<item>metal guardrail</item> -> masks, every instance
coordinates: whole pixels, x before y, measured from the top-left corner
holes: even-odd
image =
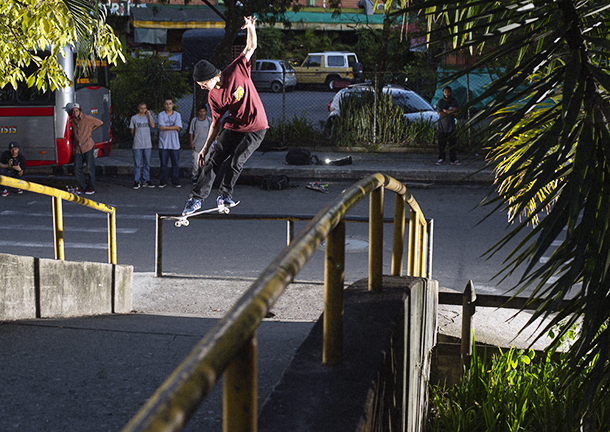
[[[427,261],[431,251],[428,242],[428,225],[417,203],[404,185],[391,177],[375,173],[347,189],[324,209],[291,241],[289,246],[273,261],[219,322],[196,346],[124,428],[123,431],[180,431],[190,416],[212,389],[218,379],[223,375],[223,430],[234,432],[257,431],[257,328],[277,300],[322,243],[326,239],[324,284],[325,294],[325,309],[323,317],[323,364],[336,365],[342,363],[344,270],[345,260],[345,214],[365,197],[370,195],[369,224],[369,291],[381,292],[383,231],[383,210],[384,188],[396,193],[394,216],[394,228],[391,275],[402,275],[406,206],[410,207],[407,265],[407,276],[429,277]]]
[[[116,209],[103,203],[99,203],[71,193],[50,187],[5,176],[0,176],[0,185],[16,188],[35,193],[47,195],[52,197],[53,213],[54,246],[55,254],[55,259],[61,260],[65,260],[64,247],[64,242],[63,213],[62,200],[66,200],[108,214],[108,242],[109,264],[117,264],[116,229]]]
[[[473,336],[473,317],[476,312],[476,307],[485,307],[502,308],[524,310],[536,310],[545,300],[541,299],[534,301],[524,297],[478,294],[475,291],[475,287],[473,281],[469,280],[463,293],[455,292],[439,292],[438,304],[462,306],[461,350],[461,362],[462,370],[468,370],[470,367],[470,361],[472,356]],[[571,300],[561,300],[560,307],[565,310],[569,308],[573,303]]]

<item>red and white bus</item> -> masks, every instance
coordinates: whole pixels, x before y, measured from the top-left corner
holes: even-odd
[[[93,64],[76,64],[76,54],[71,46],[64,49],[65,56],[59,56],[59,62],[69,78],[75,77],[72,86],[42,93],[35,86],[29,88],[22,82],[15,91],[10,83],[0,90],[0,150],[7,148],[10,141],[17,141],[20,145],[20,150],[26,158],[28,167],[62,165],[73,162],[70,122],[68,111],[72,103],[79,103],[84,114],[89,114],[103,121],[104,125],[93,132],[92,137],[95,143],[94,153],[96,157],[106,156],[110,154],[112,147],[111,122],[111,104],[108,67],[106,61],[99,60]],[[78,74],[74,74],[76,67]]]

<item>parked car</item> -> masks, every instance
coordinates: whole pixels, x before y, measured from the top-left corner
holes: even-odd
[[[334,91],[338,88],[337,83],[342,82],[352,83],[360,79],[363,71],[363,66],[359,62],[355,53],[344,51],[324,51],[326,52],[310,53],[301,65],[295,68],[296,74],[300,84],[325,85],[329,90]]]
[[[252,79],[257,89],[271,90],[275,93],[280,93],[285,79],[285,86],[287,91],[293,90],[297,84],[297,79],[293,67],[286,60],[273,60],[265,59],[263,60],[256,60],[255,64],[251,72]],[[285,78],[283,76],[285,71]]]
[[[384,94],[391,94],[393,103],[404,110],[403,117],[406,123],[417,121],[429,121],[434,124],[438,121],[439,116],[434,107],[421,96],[414,91],[400,87],[392,86],[386,86],[382,89]],[[333,124],[336,118],[340,116],[340,101],[344,98],[367,91],[373,91],[373,87],[368,84],[352,85],[337,92],[328,106],[329,114],[326,121],[324,131],[326,136],[330,136]]]

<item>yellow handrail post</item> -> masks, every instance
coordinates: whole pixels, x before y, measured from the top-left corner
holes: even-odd
[[[408,240],[407,267],[407,276],[415,276],[415,260],[417,243],[415,242],[416,232],[418,228],[417,221],[417,216],[416,212],[412,209],[410,209],[409,235]]]
[[[423,252],[425,252],[428,239],[427,224],[421,224],[420,229],[421,227],[421,235],[420,244],[419,248],[421,257],[420,258],[420,268],[419,277],[427,277],[427,254]]]
[[[163,218],[160,217],[158,213],[156,215],[156,224],[155,261],[155,277],[162,277],[163,273],[162,269],[163,241]]]
[[[116,212],[113,207],[113,211],[107,214],[108,222],[108,234],[109,256],[109,263],[117,265],[117,257],[116,234]]]
[[[252,339],[245,343],[237,353],[234,359],[226,369],[224,373],[223,396],[223,432],[257,432],[257,341],[255,333]]]
[[[383,186],[371,191],[370,197],[369,212],[369,274],[368,287],[370,291],[382,291],[383,238],[383,212],[384,190]]]
[[[345,235],[346,229],[344,220],[341,220],[338,224],[329,234],[326,241],[325,256],[325,305],[323,319],[323,363],[329,365],[334,365],[341,364],[342,360],[343,338],[343,318],[344,312],[343,303],[343,299],[345,268]]]
[[[290,219],[288,219],[287,222],[287,245],[289,246],[292,241],[294,238],[294,220]]]
[[[403,197],[399,194],[395,194],[394,222],[393,229],[393,247],[391,265],[391,276],[402,276],[403,268],[404,246],[405,221],[406,211],[406,205]]]
[[[53,210],[53,219],[54,241],[55,259],[61,260],[65,260],[64,247],[63,222],[62,199],[60,196],[52,196]]]
[[[462,328],[461,351],[461,360],[462,370],[469,370],[470,366],[470,362],[472,355],[473,327],[472,329],[473,322],[472,318],[476,311],[476,296],[473,281],[469,280],[463,293],[462,314]]]

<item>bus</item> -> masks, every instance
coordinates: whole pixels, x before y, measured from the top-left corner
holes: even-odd
[[[103,125],[92,133],[92,137],[95,143],[94,151],[95,157],[109,156],[112,148],[111,119],[111,104],[108,66],[105,60],[87,61],[77,61],[74,47],[67,46],[64,50],[65,56],[59,55],[59,62],[68,77],[74,79],[71,86],[51,91],[41,92],[35,87],[28,87],[25,82],[20,82],[16,91],[10,83],[0,90],[0,149],[8,148],[9,141],[17,141],[20,145],[20,150],[26,158],[28,167],[39,166],[59,166],[73,162],[70,120],[68,111],[74,103],[79,103],[84,114],[88,114],[103,121]]]

